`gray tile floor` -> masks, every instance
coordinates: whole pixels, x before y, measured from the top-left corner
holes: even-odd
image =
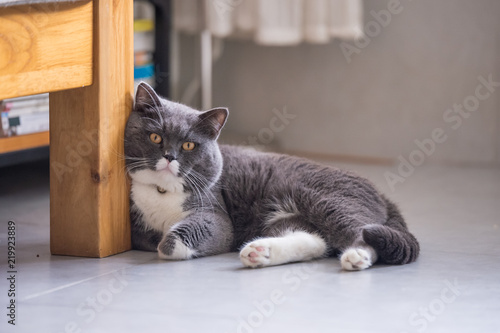
[[[404,183],[396,185],[395,191],[390,190],[384,178],[384,171],[395,171],[397,167],[356,165],[342,165],[369,178],[401,206],[410,226],[421,242],[422,250],[420,259],[416,263],[404,266],[376,266],[363,272],[342,272],[338,260],[333,258],[255,270],[243,269],[235,253],[181,262],[166,262],[157,259],[154,253],[132,251],[103,259],[93,259],[53,256],[49,252],[49,196],[48,167],[46,162],[0,170],[1,300],[1,332],[269,332],[500,332],[500,170],[491,168],[463,168],[428,166],[419,167]],[[17,319],[15,328],[7,324],[6,239],[7,222],[10,218],[17,222]]]

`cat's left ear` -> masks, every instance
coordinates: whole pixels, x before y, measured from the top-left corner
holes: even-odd
[[[219,135],[221,130],[226,122],[229,113],[228,109],[224,108],[215,108],[210,110],[206,111],[199,115],[200,121],[198,127],[204,134],[208,135],[211,139],[216,140]]]
[[[138,86],[136,94],[135,102],[134,107],[134,111],[140,112],[152,108],[159,108],[162,104],[159,97],[151,86],[144,82],[141,82]]]

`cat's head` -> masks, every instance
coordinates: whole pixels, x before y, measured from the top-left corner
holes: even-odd
[[[127,123],[125,133],[125,153],[127,170],[133,180],[145,184],[155,185],[170,191],[182,191],[184,187],[191,188],[208,187],[214,184],[220,176],[222,169],[222,157],[216,141],[228,115],[228,110],[224,108],[218,108],[203,112],[198,111],[184,105],[166,100],[158,96],[150,86],[143,82],[138,86],[134,106]]]

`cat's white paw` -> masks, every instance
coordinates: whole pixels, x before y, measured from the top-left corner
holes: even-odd
[[[367,251],[363,249],[359,248],[352,248],[347,250],[342,254],[341,259],[341,265],[344,270],[362,270],[367,268],[372,265],[371,254]]]
[[[271,264],[271,245],[269,241],[265,239],[261,239],[252,242],[246,245],[240,252],[240,259],[244,266],[254,268],[267,266]]]
[[[160,259],[171,260],[184,260],[192,258],[195,256],[195,252],[188,247],[181,241],[179,239],[175,238],[172,243],[167,246],[161,242],[157,249],[158,251],[158,255]]]

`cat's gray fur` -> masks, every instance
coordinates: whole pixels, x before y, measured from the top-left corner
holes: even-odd
[[[175,240],[179,240],[198,256],[204,256],[239,250],[245,243],[260,237],[280,236],[286,230],[300,230],[321,236],[327,245],[327,255],[338,255],[349,247],[371,245],[378,255],[378,261],[391,264],[404,264],[416,260],[419,253],[419,243],[409,231],[397,207],[377,191],[369,181],[354,174],[296,157],[271,153],[265,153],[242,147],[218,145],[216,141],[228,113],[226,109],[216,109],[203,113],[182,105],[162,99],[146,84],[142,83],[138,89],[134,109],[128,121],[125,136],[126,163],[130,174],[146,169],[155,170],[155,165],[167,151],[179,164],[179,176],[184,180],[183,191],[187,195],[182,207],[187,216],[167,230],[154,230],[146,226],[143,217],[145,213],[131,199],[132,242],[135,249],[154,251],[158,250],[167,256],[174,250]],[[149,141],[149,133],[157,133],[164,138],[160,146]],[[182,151],[181,146],[186,140],[198,144],[193,151]]]

